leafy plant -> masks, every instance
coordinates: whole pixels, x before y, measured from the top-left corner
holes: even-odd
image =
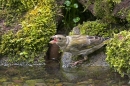
[[[78,8],[79,8],[78,2],[75,0],[65,0],[64,5],[65,12],[64,19],[62,21],[64,24],[66,28],[70,29],[75,26],[76,26],[76,24],[80,21],[80,17],[79,16],[80,12]]]
[[[106,60],[110,65],[111,67],[115,69],[115,71],[119,72],[121,75],[122,76],[126,75],[130,75],[130,32],[128,31],[123,31],[118,34],[115,34],[114,37],[115,38],[113,38],[108,42],[106,50],[107,57]]]
[[[1,54],[6,56],[10,58],[10,62],[22,62],[33,63],[36,58],[38,61],[42,61],[45,59],[43,58],[46,54],[46,52],[48,48],[48,43],[50,39],[50,36],[54,35],[56,32],[56,23],[54,19],[55,17],[54,5],[52,5],[56,2],[53,0],[39,0],[38,4],[36,5],[34,9],[30,9],[24,17],[26,19],[21,22],[22,28],[18,31],[15,33],[12,31],[7,32],[6,34],[2,35],[2,38],[0,47],[0,52]]]

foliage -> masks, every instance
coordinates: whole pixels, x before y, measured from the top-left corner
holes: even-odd
[[[115,7],[115,5],[121,2],[121,0],[89,0],[85,5],[85,10],[90,9],[88,10],[92,11],[93,15],[97,18],[95,19],[100,19],[104,22],[109,23],[117,23],[118,20],[116,18],[113,14],[113,11]],[[89,7],[93,6],[93,9],[89,8]]]
[[[106,1],[111,1],[117,3],[119,3],[123,0],[108,0]]]
[[[83,35],[93,35],[98,36],[109,37],[113,37],[113,33],[117,33],[124,29],[124,27],[118,27],[118,28],[106,23],[101,22],[103,21],[97,20],[95,21],[89,21],[82,23],[84,24],[79,24],[78,26],[80,29],[80,34]],[[71,33],[70,31],[70,35],[73,35],[72,31]]]
[[[107,32],[107,27],[108,25],[105,23],[101,23],[103,22],[96,20],[98,21],[88,21],[83,23],[83,25],[79,25],[81,34],[93,35],[104,36],[106,35],[107,36],[109,35],[105,33]]]
[[[107,57],[106,59],[107,61],[110,65],[112,67],[123,76],[126,74],[129,75],[130,73],[130,32],[128,31],[123,31],[118,34],[115,34],[114,37],[115,38],[113,38],[109,41],[107,45],[107,49],[106,51]]]
[[[0,0],[1,8],[4,9],[4,8],[9,9],[16,9],[18,10],[26,8],[29,9],[33,7],[37,4],[38,0],[25,0],[27,1],[23,0]],[[19,9],[17,9],[17,8],[18,8]]]
[[[107,1],[100,0],[96,0],[94,3],[94,12],[96,17],[103,20],[104,21],[108,23],[115,23],[116,21],[112,14],[115,4],[116,3],[111,0]]]
[[[129,24],[130,22],[130,10],[129,10],[127,15],[126,18]]]
[[[15,33],[12,31],[10,31],[3,35],[2,38],[0,53],[9,57],[10,57],[10,62],[20,62],[22,61],[32,63],[35,59],[35,58],[39,60],[39,61],[43,61],[42,60],[46,53],[48,47],[48,43],[50,39],[50,36],[54,35],[56,32],[56,24],[54,18],[55,18],[54,3],[55,3],[54,0],[39,0],[38,4],[35,7],[35,8],[27,12],[27,14],[25,16],[25,20],[22,21],[22,29],[18,31]]]
[[[64,8],[65,12],[64,19],[61,21],[64,23],[65,27],[69,29],[75,26],[76,26],[76,25],[80,20],[80,18],[79,13],[80,15],[79,6],[77,0],[65,0],[64,4]]]
[[[0,19],[4,19],[6,23],[6,26],[12,26],[12,24],[16,21],[18,21],[21,16],[30,9],[34,7],[37,3],[37,0],[26,0],[28,1],[22,0],[0,0],[0,8],[1,14],[0,15]]]

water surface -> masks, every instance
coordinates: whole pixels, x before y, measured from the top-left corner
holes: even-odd
[[[48,65],[44,65],[26,66],[9,66],[11,67],[5,66],[0,66],[0,86],[129,86],[128,83],[128,77],[126,76],[123,78],[121,78],[119,74],[106,67],[83,67],[79,67],[72,69],[66,71],[61,69],[59,63],[54,61],[51,61],[46,64]]]

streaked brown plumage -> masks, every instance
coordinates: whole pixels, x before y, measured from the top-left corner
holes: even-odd
[[[50,41],[51,44],[55,44],[54,43],[58,45],[63,52],[68,52],[72,53],[73,57],[75,55],[84,55],[84,60],[81,60],[75,63],[74,64],[74,65],[78,63],[80,63],[85,60],[87,60],[87,55],[97,50],[103,46],[104,44],[104,42],[106,39],[102,37],[92,36],[80,35],[66,36],[60,35],[56,35],[52,37],[53,39],[54,40]]]

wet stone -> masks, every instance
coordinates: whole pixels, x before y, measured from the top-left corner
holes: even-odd
[[[67,82],[63,82],[63,86],[75,86],[75,84]]]
[[[12,80],[14,83],[22,83],[23,81],[24,80],[17,78],[19,77],[13,77]]]
[[[38,83],[43,83],[45,81],[42,79],[33,79]]]
[[[54,83],[57,83],[61,81],[58,79],[54,79]]]
[[[82,84],[80,85],[75,85],[78,86],[95,86],[91,84],[90,85]]]
[[[54,79],[48,79],[44,81],[47,83],[54,83]]]
[[[130,79],[128,83],[130,86]]]
[[[55,84],[55,86],[63,86],[63,84],[62,83],[59,83]]]
[[[0,78],[0,82],[4,82],[8,80],[7,79],[3,77],[4,78]]]
[[[23,85],[24,86],[30,86],[25,83]]]
[[[36,82],[35,80],[28,80],[27,79],[26,84],[30,86],[35,86]]]
[[[23,83],[14,83],[14,85],[12,86],[23,86]]]
[[[55,86],[54,83],[47,83],[47,86]]]
[[[3,82],[2,86],[13,86],[13,82]]]
[[[76,83],[80,85],[81,84],[91,84],[92,82],[87,81],[83,81],[78,83]]]
[[[77,85],[86,85],[93,84],[93,83],[92,79],[90,79],[85,81],[79,82],[78,81]]]
[[[35,86],[48,86],[44,83],[36,83]]]

